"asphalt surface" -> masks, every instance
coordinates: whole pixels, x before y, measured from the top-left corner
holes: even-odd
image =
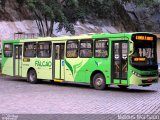
[[[103,91],[95,90],[91,88],[87,85],[83,85],[64,83],[60,83],[52,84],[49,82],[45,82],[45,81],[40,84],[32,84],[28,83],[25,79],[19,79],[0,76],[0,113],[5,114],[3,113],[18,114],[160,114],[160,83],[154,84],[149,87],[132,86],[126,90],[122,90],[116,86],[112,86],[107,89]]]

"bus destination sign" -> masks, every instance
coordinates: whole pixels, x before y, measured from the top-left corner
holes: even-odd
[[[134,60],[132,61],[137,62],[143,62],[147,59],[143,57],[136,57],[132,59]]]
[[[154,37],[153,39],[153,36],[146,36],[140,35],[136,35],[135,38],[136,40],[140,40],[153,41]]]

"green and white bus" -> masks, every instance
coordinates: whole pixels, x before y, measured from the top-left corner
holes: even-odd
[[[89,84],[96,89],[104,90],[106,86],[113,85],[117,85],[121,88],[125,88],[131,85],[148,86],[154,83],[158,83],[158,75],[157,54],[156,49],[157,41],[157,37],[150,33],[126,33],[110,34],[106,33],[85,35],[75,36],[53,37],[47,37],[32,39],[8,40],[2,41],[2,74],[18,77],[23,77],[28,79],[26,80],[32,83],[36,83],[40,80],[50,80],[55,82],[59,82],[84,83]]]

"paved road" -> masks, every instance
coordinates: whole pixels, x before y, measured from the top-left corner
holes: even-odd
[[[153,85],[149,87],[141,87],[133,86],[126,90],[120,90],[117,86],[113,86],[108,89],[104,91],[100,91],[92,89],[89,86],[85,85],[62,84],[58,84],[58,83],[54,85],[49,82],[44,82],[41,84],[31,84],[21,79],[8,79],[10,78],[0,76],[0,113],[8,113],[21,114],[25,113],[30,114],[30,113],[35,114],[55,114],[59,113],[76,114],[74,113],[81,114],[88,114],[86,113],[95,114],[134,114],[160,114],[160,83]]]

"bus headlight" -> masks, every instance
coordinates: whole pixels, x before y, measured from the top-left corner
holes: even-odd
[[[138,77],[141,77],[141,75],[133,71],[132,72],[133,74]]]

